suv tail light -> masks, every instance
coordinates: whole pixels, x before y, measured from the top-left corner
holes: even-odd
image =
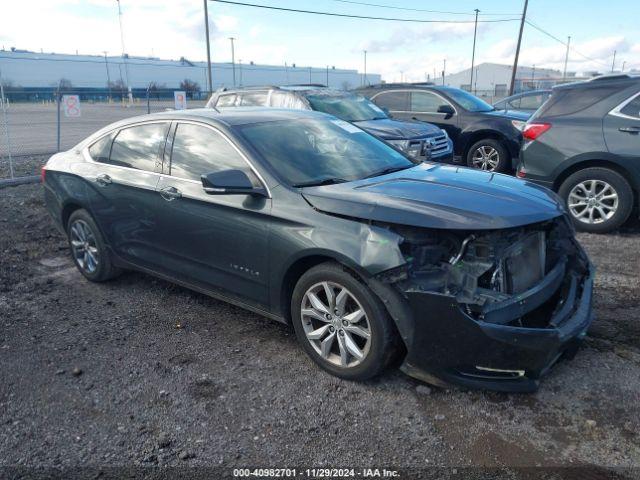
[[[45,183],[46,171],[45,167],[43,166],[41,169],[41,176],[40,174],[41,183],[43,184]]]
[[[523,137],[527,140],[533,141],[537,139],[538,137],[551,128],[551,123],[530,123],[526,124],[522,132]]]

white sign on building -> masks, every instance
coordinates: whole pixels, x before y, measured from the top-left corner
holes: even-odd
[[[65,117],[69,117],[73,118],[81,116],[80,103],[80,99],[78,95],[63,95],[62,100],[64,111]]]
[[[174,91],[174,97],[175,109],[178,110],[186,109],[187,107],[187,103],[186,92],[182,91]]]

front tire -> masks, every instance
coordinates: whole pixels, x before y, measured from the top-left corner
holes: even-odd
[[[340,378],[351,380],[365,380],[380,374],[393,358],[397,336],[391,320],[382,303],[368,287],[336,263],[329,262],[315,266],[302,275],[293,292],[291,303],[292,321],[298,340],[307,354],[323,369]]]
[[[72,257],[74,263],[82,275],[89,280],[95,282],[103,282],[116,277],[122,272],[114,266],[111,255],[98,228],[90,214],[85,209],[79,209],[72,213],[67,223],[67,234]]]
[[[486,171],[497,172],[506,172],[510,169],[511,159],[508,150],[499,140],[488,138],[479,141],[473,144],[468,151],[466,157],[466,164],[470,167]]]
[[[558,192],[565,204],[576,229],[593,233],[605,233],[616,229],[623,225],[629,217],[633,208],[634,196],[631,187],[622,175],[608,168],[594,167],[581,170],[569,176],[561,185]]]

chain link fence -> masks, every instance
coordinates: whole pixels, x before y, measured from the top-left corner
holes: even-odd
[[[92,133],[113,122],[131,117],[175,108],[174,90],[154,90],[134,89],[130,95],[126,92],[88,92],[82,89],[54,90],[34,90],[1,88],[0,96],[0,180],[39,174],[40,167],[50,155],[70,148]],[[209,94],[201,91],[187,94],[186,106],[190,109],[204,107]],[[79,104],[65,107],[65,101],[71,96],[77,96]]]

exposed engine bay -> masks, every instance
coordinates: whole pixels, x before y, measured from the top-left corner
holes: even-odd
[[[400,248],[407,263],[401,267],[385,272],[378,277],[384,283],[391,284],[403,294],[411,292],[431,292],[453,296],[468,315],[478,320],[508,325],[539,328],[554,327],[570,314],[572,309],[566,300],[580,295],[581,281],[589,271],[588,260],[574,239],[572,228],[563,216],[549,221],[510,229],[474,232],[430,229],[396,225],[386,226],[403,238]]]

